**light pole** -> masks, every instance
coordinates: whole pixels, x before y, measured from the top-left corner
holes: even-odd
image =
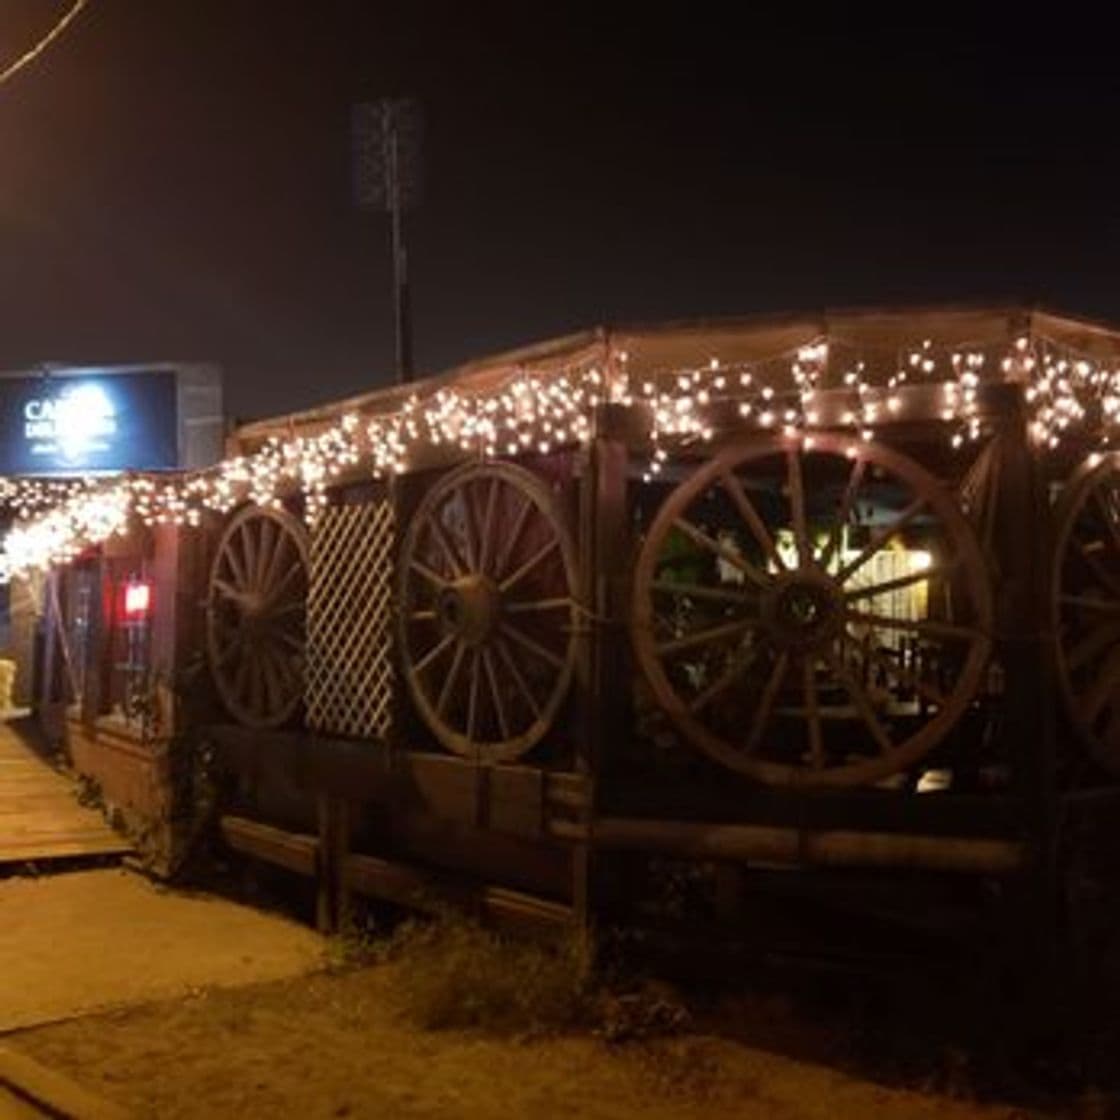
[[[404,236],[404,212],[416,204],[420,192],[422,118],[419,103],[405,99],[384,99],[377,102],[357,104],[353,110],[354,176],[355,201],[360,208],[385,212],[390,216],[396,368],[398,382],[405,383],[413,376],[412,325],[407,252]]]

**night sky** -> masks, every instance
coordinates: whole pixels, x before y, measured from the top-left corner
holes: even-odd
[[[889,302],[1020,298],[1119,321],[1116,124],[1120,95],[1107,29],[1053,11],[1044,23],[971,15],[820,22],[810,6],[786,5],[787,18],[729,20],[730,5],[599,6],[216,0],[92,0],[68,33],[0,92],[0,369],[50,361],[216,360],[226,368],[228,409],[239,418],[279,413],[391,381],[393,351],[386,218],[353,208],[350,173],[350,105],[386,95],[420,97],[426,109],[425,197],[410,221],[418,369],[425,371],[597,323]],[[0,66],[25,49],[69,6],[61,0],[0,0]]]

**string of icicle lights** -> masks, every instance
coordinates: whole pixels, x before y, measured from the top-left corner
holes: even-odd
[[[1076,429],[1101,452],[1120,424],[1120,372],[1041,339],[1023,336],[1006,346],[939,346],[929,339],[891,354],[889,362],[856,359],[822,339],[766,361],[724,363],[714,356],[694,366],[633,374],[626,353],[615,354],[609,364],[578,363],[560,373],[520,370],[484,394],[448,388],[409,397],[396,412],[370,416],[349,413],[318,435],[271,439],[255,454],[229,459],[207,472],[70,482],[0,479],[0,502],[17,516],[0,549],[0,581],[71,559],[87,548],[127,531],[132,522],[197,526],[207,513],[225,513],[244,502],[275,508],[297,491],[303,495],[303,516],[312,525],[326,504],[328,488],[339,475],[364,465],[375,479],[405,472],[417,446],[448,444],[484,458],[536,454],[587,443],[596,407],[605,402],[636,409],[648,419],[651,450],[644,477],[656,477],[675,446],[708,440],[733,430],[773,430],[811,446],[815,428],[851,430],[853,456],[883,423],[905,418],[918,392],[926,403],[912,415],[926,420],[930,390],[954,449],[984,435],[979,393],[984,381],[1020,381],[1026,385],[1032,439],[1041,450],[1054,450],[1070,429]]]

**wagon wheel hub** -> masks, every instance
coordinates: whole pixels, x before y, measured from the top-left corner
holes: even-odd
[[[761,614],[772,642],[781,648],[806,651],[824,646],[836,636],[842,622],[842,598],[832,581],[803,572],[794,572],[776,580],[763,597]]]
[[[494,581],[484,574],[471,573],[449,584],[439,593],[437,607],[439,617],[445,632],[452,634],[469,647],[476,648],[484,645],[496,629],[500,615],[501,595]]]

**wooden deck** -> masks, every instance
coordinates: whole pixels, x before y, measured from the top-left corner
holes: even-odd
[[[99,811],[78,804],[75,784],[39,757],[6,722],[0,721],[0,864],[128,853],[132,847],[109,827]]]

